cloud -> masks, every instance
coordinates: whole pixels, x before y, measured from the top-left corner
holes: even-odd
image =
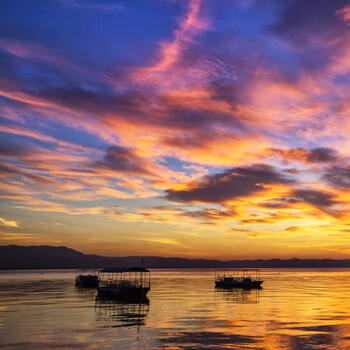
[[[59,139],[31,129],[30,128],[8,123],[0,123],[0,132],[5,133],[22,136],[24,136],[35,139],[39,141],[56,144],[60,146],[67,147],[75,151],[83,151],[92,147],[84,146],[78,144],[65,141]],[[5,145],[6,148],[9,148],[9,145]],[[17,145],[16,147],[22,147]],[[13,152],[14,150],[10,151]]]
[[[258,225],[275,224],[280,221],[289,221],[290,219],[290,215],[289,213],[285,213],[281,211],[276,211],[278,212],[272,212],[268,215],[261,216],[255,215],[248,216],[248,217],[241,220],[240,219],[239,225]]]
[[[290,226],[286,228],[285,227],[285,231],[293,232],[298,230],[300,228],[297,226]]]
[[[172,69],[182,58],[185,49],[189,46],[196,35],[207,28],[209,24],[207,20],[200,16],[200,12],[202,3],[202,0],[189,0],[187,13],[179,20],[179,27],[173,32],[174,39],[170,41],[160,41],[158,55],[159,59],[152,65],[142,68],[136,69],[133,78],[139,81],[149,82],[153,80],[157,82],[157,84],[166,83],[169,78],[169,75],[164,75],[165,72],[169,73],[173,73]]]
[[[97,10],[105,12],[120,12],[126,9],[118,2],[105,1],[87,0],[56,0],[67,6],[74,8],[80,9]]]
[[[335,14],[341,16],[345,23],[346,22],[349,26],[350,16],[350,6],[348,5],[340,9],[335,12]]]
[[[293,40],[295,44],[310,43],[311,39],[329,39],[337,35],[344,27],[335,14],[343,15],[342,9],[348,4],[348,0],[336,0],[332,1],[324,0],[309,0],[306,2],[302,0],[294,0],[294,1],[283,3],[284,7],[277,22],[273,27],[275,33],[289,39]],[[323,30],[326,26],[327,30]]]
[[[98,161],[92,164],[93,168],[101,169],[106,169],[118,172],[123,172],[131,174],[150,176],[151,175],[155,176],[151,171],[152,164],[142,158],[136,155],[132,150],[128,149],[118,146],[112,146],[107,149],[102,161]]]
[[[187,224],[200,223],[207,225],[219,225],[221,222],[234,219],[236,214],[235,209],[229,206],[218,209],[216,208],[207,208],[199,209],[196,207],[185,208],[174,206],[157,206],[149,208],[149,207],[140,209],[137,214],[128,214],[128,218],[132,218],[140,220],[144,219],[147,221],[154,221],[173,224],[180,220],[183,225]]]
[[[307,164],[314,163],[321,163],[334,162],[338,160],[338,153],[335,149],[324,147],[316,148],[309,150],[304,149],[300,147],[295,149],[283,149],[271,148],[267,149],[267,155],[272,156],[277,156],[281,158],[286,162],[296,160]]]
[[[331,167],[327,169],[326,170],[323,176],[323,179],[327,182],[333,186],[337,188],[343,188],[345,189],[350,187],[350,165],[346,165],[342,166],[337,166]]]
[[[214,209],[210,208],[201,210],[192,210],[194,211],[187,210],[183,210],[179,213],[178,217],[186,217],[200,220],[206,224],[215,224],[220,222],[220,221],[233,219],[234,218],[236,214],[235,210],[231,207],[226,207],[228,208],[220,209]]]
[[[333,207],[342,204],[336,200],[336,195],[330,192],[310,189],[297,189],[292,192],[292,196],[300,200],[310,204],[315,207],[329,214],[336,214],[340,212]]]
[[[64,59],[54,54],[44,47],[40,45],[34,43],[28,42],[23,42],[12,38],[0,37],[0,48],[9,53],[20,58],[31,58],[45,61],[61,65],[65,65],[68,63]]]
[[[11,142],[1,142],[0,145],[0,157],[24,157],[32,155],[33,151],[34,151],[35,147],[31,147],[27,145],[26,146],[21,144],[16,144],[10,141]]]
[[[0,224],[5,226],[14,227],[18,227],[18,223],[16,221],[12,221],[4,219],[5,218],[0,217]]]
[[[40,196],[44,194],[55,200],[83,201],[94,200],[105,197],[124,198],[129,198],[135,195],[139,198],[146,196],[153,196],[158,194],[150,189],[150,183],[144,185],[142,180],[133,179],[133,186],[127,186],[126,179],[132,174],[137,177],[151,177],[151,173],[146,169],[141,169],[144,163],[149,169],[152,165],[128,151],[120,149],[112,149],[106,152],[103,159],[99,161],[91,162],[93,157],[98,157],[104,153],[100,150],[90,147],[70,147],[70,143],[58,142],[51,148],[36,146],[29,142],[7,142],[7,136],[0,144],[0,164],[2,189],[12,195],[20,193],[28,195],[24,200],[30,202],[30,196]],[[126,182],[123,187],[119,184]],[[162,170],[155,167],[160,172]]]
[[[259,206],[263,208],[272,209],[283,209],[288,208],[290,207],[290,203],[287,202],[289,201],[276,200],[274,201],[265,201],[261,203],[259,203]]]
[[[258,164],[247,167],[240,167],[228,169],[225,172],[214,175],[207,176],[198,181],[188,184],[185,189],[175,190],[177,189],[170,189],[166,191],[166,198],[172,201],[187,202],[218,203],[222,203],[240,197],[244,197],[265,189],[265,185],[289,183],[292,181],[276,171],[270,166],[262,164]]]

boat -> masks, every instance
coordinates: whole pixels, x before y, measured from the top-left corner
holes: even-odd
[[[97,287],[98,283],[98,278],[97,273],[87,272],[77,272],[75,279],[75,284],[77,287],[86,288],[93,288]]]
[[[241,270],[235,269],[228,270],[215,270],[215,283],[216,287],[221,288],[233,288],[254,289],[260,289],[263,282],[260,277],[260,270],[245,269]],[[254,274],[256,276],[251,276]]]
[[[131,300],[137,298],[145,298],[150,288],[150,271],[143,267],[133,267],[129,268],[105,268],[99,272],[99,283],[97,287],[98,296],[105,298],[114,298],[127,300],[127,299]]]

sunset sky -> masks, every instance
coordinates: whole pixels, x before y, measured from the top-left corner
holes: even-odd
[[[350,258],[350,1],[333,0],[73,0],[1,0],[0,5],[0,134],[1,180],[0,245],[65,245],[84,252],[111,256],[150,255],[229,259],[256,258]]]

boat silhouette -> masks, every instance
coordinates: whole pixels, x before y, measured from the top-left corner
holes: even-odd
[[[260,289],[263,282],[260,277],[260,270],[246,269],[227,269],[225,270],[215,270],[215,286],[221,288],[232,288],[253,289]],[[253,278],[252,274],[256,274]]]

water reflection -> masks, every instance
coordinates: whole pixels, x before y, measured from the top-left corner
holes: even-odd
[[[350,350],[350,270],[271,270],[264,272],[264,290],[214,289],[213,270],[168,270],[152,270],[152,288],[149,294],[152,306],[148,299],[141,301],[109,300],[96,298],[96,290],[74,288],[74,272],[28,272],[0,274],[0,349],[28,350],[45,349],[181,349],[209,349],[314,350]]]
[[[261,290],[259,289],[238,289],[232,288],[234,289],[220,288],[216,287],[215,290],[214,294],[216,297],[220,297],[226,301],[231,302],[237,304],[258,304],[260,301],[260,294]]]
[[[215,349],[240,349],[244,348],[251,349],[263,349],[255,346],[259,343],[259,337],[246,335],[232,334],[221,332],[171,332],[164,334],[165,338],[161,339],[165,346],[166,344],[168,349],[206,349],[210,348]]]
[[[102,298],[97,296],[95,301],[95,305],[96,317],[98,321],[105,321],[112,322],[111,327],[122,327],[139,326],[144,325],[149,311],[149,299],[147,298],[126,300],[118,300]]]
[[[0,283],[0,301],[9,304],[14,303],[17,305],[29,305],[36,304],[40,305],[45,304],[51,304],[53,296],[56,299],[65,297],[67,290],[71,290],[71,284],[61,280],[49,280],[43,279],[39,281],[31,280],[18,281],[18,280],[11,281],[7,283]]]
[[[74,291],[76,295],[80,298],[84,300],[93,300],[96,298],[96,294],[97,294],[96,288],[89,288],[77,286],[75,286]]]
[[[289,345],[291,350],[296,350],[313,349],[317,348],[322,349],[336,349],[337,341],[337,333],[339,333],[339,327],[335,325],[323,325],[319,326],[295,327],[288,328],[292,330],[300,331],[301,335],[292,335],[289,340]]]
[[[337,349],[337,345],[336,336],[331,333],[319,333],[306,336],[292,336],[290,339],[290,350],[301,350],[324,349]]]

